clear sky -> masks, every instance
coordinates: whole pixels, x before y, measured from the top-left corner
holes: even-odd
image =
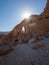
[[[32,13],[30,14],[34,14],[32,15],[37,14],[39,15],[43,10],[43,8],[44,8],[47,1],[48,0],[0,0],[0,31],[9,31],[13,29],[16,25],[20,23],[23,19],[22,17],[24,13],[25,10],[25,12],[28,11]]]

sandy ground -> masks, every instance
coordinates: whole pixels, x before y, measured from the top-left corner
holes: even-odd
[[[24,44],[20,44],[13,47],[14,50],[8,54],[4,56],[0,56],[0,65],[49,65],[49,38],[45,38],[44,40],[41,40],[35,43],[29,43],[31,44],[28,43]],[[40,43],[40,45],[44,44],[45,46],[44,47],[34,48],[35,47],[39,45]]]

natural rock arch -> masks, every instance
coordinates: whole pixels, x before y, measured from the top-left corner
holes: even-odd
[[[26,30],[27,29],[23,26],[21,29],[22,32],[25,32]]]

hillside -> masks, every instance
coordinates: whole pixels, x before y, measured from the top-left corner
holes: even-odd
[[[0,65],[49,65],[49,0],[47,0],[46,7],[45,7],[43,12],[39,15],[32,15],[28,18],[30,19],[25,19],[19,24],[15,26],[13,30],[8,33],[7,35],[3,34],[0,34]]]
[[[39,15],[31,15],[28,19],[24,19],[21,23],[15,26],[14,29],[7,34],[5,40],[4,38],[5,42],[3,43],[8,43],[9,41],[10,45],[12,43],[16,44],[24,42],[26,43],[27,42],[32,38],[35,38],[39,36],[40,35],[47,35],[45,34],[49,32],[49,0],[47,0],[46,7],[45,7],[43,12]],[[25,32],[22,31],[23,26],[25,28]]]
[[[47,0],[46,7],[45,7],[43,12],[39,15],[32,15],[28,18],[30,19],[24,19],[21,23],[14,27],[14,28],[7,36],[7,40],[11,42],[11,41],[15,43],[15,44],[24,42],[28,42],[31,38],[35,38],[39,36],[40,35],[44,35],[42,36],[47,35],[45,34],[49,32],[49,0]],[[22,31],[23,26],[25,28],[25,32]]]
[[[17,45],[18,44],[30,42],[30,40],[35,41],[39,40],[40,35],[41,36],[43,37],[47,36],[47,34],[49,31],[49,0],[47,0],[46,7],[45,7],[43,12],[39,15],[31,15],[28,19],[24,19],[21,23],[15,26],[13,30],[8,33],[7,35],[1,34],[0,37],[0,44],[6,44],[7,45],[8,44],[10,46]],[[23,33],[22,29],[24,26],[25,30]]]

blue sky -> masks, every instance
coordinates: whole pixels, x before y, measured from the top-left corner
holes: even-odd
[[[26,11],[24,12],[28,11],[32,13],[30,14],[34,14],[32,15],[37,14],[39,15],[43,10],[43,7],[44,9],[46,5],[45,5],[47,1],[48,0],[0,0],[0,31],[10,31],[18,24],[23,20],[22,15],[23,12]]]

